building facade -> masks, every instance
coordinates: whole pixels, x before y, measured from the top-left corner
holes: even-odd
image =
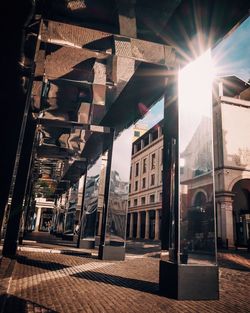
[[[189,210],[189,216],[185,216],[185,212],[181,212],[182,218],[186,223],[186,231],[192,239],[192,244],[199,245],[200,237],[206,237],[206,244],[209,244],[209,233],[212,213],[213,201],[213,193],[211,179],[212,164],[205,163],[205,156],[211,152],[212,147],[214,147],[215,190],[215,203],[217,218],[217,235],[219,247],[226,247],[245,246],[249,244],[250,232],[250,143],[249,139],[250,129],[250,88],[242,81],[236,77],[227,77],[217,81],[215,86],[219,87],[219,94],[214,103],[214,142],[208,141],[200,141],[199,138],[206,138],[205,133],[209,129],[208,125],[209,121],[204,118],[187,146],[186,150],[180,155],[180,162],[185,161],[185,173],[180,167],[181,193],[181,201]],[[133,143],[133,149],[131,163],[131,174],[127,231],[127,237],[141,239],[160,239],[160,234],[162,198],[162,159],[163,147],[162,120]],[[193,160],[188,151],[190,147],[198,152]],[[192,219],[196,219],[196,224],[201,226],[196,229],[192,229]],[[185,188],[189,190],[187,197]]]
[[[128,238],[139,238],[160,240],[160,225],[162,201],[162,165],[163,145],[162,122],[161,122],[149,130],[133,143],[131,164],[130,187],[130,191],[128,205],[127,234]]]

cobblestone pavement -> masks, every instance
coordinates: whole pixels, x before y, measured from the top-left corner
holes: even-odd
[[[8,290],[8,295],[5,307],[4,313],[59,312],[72,313],[76,312],[97,313],[118,313],[148,312],[153,313],[190,312],[250,312],[250,261],[249,254],[240,253],[220,253],[220,300],[212,301],[178,301],[160,296],[158,288],[159,266],[159,257],[151,257],[149,253],[136,255],[130,242],[130,254],[124,262],[112,261],[102,261],[91,255],[74,255],[43,252],[19,251]],[[140,248],[143,244],[137,244]]]

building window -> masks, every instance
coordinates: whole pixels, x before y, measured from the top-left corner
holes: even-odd
[[[132,165],[130,168],[130,180],[132,176]]]
[[[139,190],[138,189],[138,181],[135,181],[135,191]]]
[[[163,164],[163,149],[161,149],[161,164]]]
[[[155,195],[153,194],[151,195],[150,196],[150,203],[154,203],[155,201]]]
[[[135,173],[136,178],[139,174],[139,163],[136,163],[135,172]]]
[[[142,188],[146,188],[146,178],[143,178],[142,181]]]
[[[154,152],[151,157],[151,169],[155,169],[156,163],[156,156]]]
[[[134,207],[138,206],[136,205],[138,204],[137,199],[134,199]]]
[[[151,177],[151,186],[154,186],[155,184],[155,174],[152,174]]]
[[[129,193],[131,193],[131,184],[129,184]]]
[[[141,205],[144,205],[146,202],[145,197],[142,197],[141,200]]]
[[[136,152],[140,151],[141,149],[141,141],[139,141],[139,142],[135,144],[136,148]]]
[[[128,203],[128,207],[130,207],[130,203],[131,204],[129,199]]]
[[[156,140],[158,137],[158,127],[152,134],[152,141]]]
[[[149,136],[145,137],[143,141],[144,141],[144,147],[146,147],[149,143]]]
[[[159,197],[159,201],[162,202],[162,193],[160,193]]]
[[[140,132],[138,131],[134,131],[134,136],[136,137],[140,137]]]
[[[145,159],[147,158],[143,159],[142,170],[143,173],[146,173],[147,169],[147,159]]]

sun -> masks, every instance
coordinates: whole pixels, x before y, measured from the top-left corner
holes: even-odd
[[[190,63],[182,69],[179,72],[178,93],[180,106],[189,107],[189,110],[201,110],[198,108],[207,107],[207,102],[211,103],[212,91],[212,83],[215,76],[215,68],[214,68],[210,50],[206,52],[194,61]]]
[[[178,80],[178,95],[179,117],[180,145],[180,152],[182,152],[190,141],[194,133],[201,121],[204,117],[212,118],[212,85],[215,75],[215,71],[211,54],[211,50],[209,50],[179,71]]]

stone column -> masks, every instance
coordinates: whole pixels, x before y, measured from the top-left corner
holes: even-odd
[[[37,208],[36,217],[35,228],[35,232],[39,231],[39,227],[41,216],[41,207],[39,207]]]
[[[98,229],[98,236],[102,235],[101,234],[102,220],[102,210],[99,214]]]
[[[228,243],[228,247],[234,247],[235,245],[234,235],[233,220],[233,210],[232,201],[233,201],[232,197],[228,196],[229,197],[224,197],[219,199],[218,204],[219,202],[219,206],[220,212],[218,212],[218,216],[220,213],[220,218],[221,236],[223,243],[229,242]]]
[[[129,234],[129,238],[133,238],[133,216],[134,218],[132,211],[130,214],[130,225]]]
[[[146,211],[145,227],[145,239],[149,239],[149,211]]]
[[[137,228],[136,239],[140,239],[141,235],[141,214],[139,211],[137,214]]]
[[[223,238],[222,237],[221,221],[221,217],[220,204],[217,200],[216,202],[216,218],[217,226],[216,224],[217,228],[217,237]]]
[[[155,234],[154,238],[155,240],[159,240],[160,229],[159,224],[159,211],[157,208],[155,211]]]

